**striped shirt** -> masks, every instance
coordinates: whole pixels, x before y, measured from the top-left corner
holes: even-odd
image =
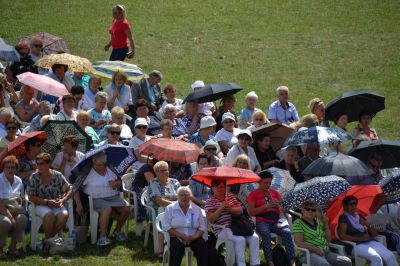
[[[316,225],[313,226],[304,220],[300,218],[295,221],[292,227],[292,234],[297,234],[295,233],[303,234],[303,241],[314,246],[321,249],[327,249],[328,247],[328,243],[326,239],[325,234],[322,223],[317,219],[316,220]]]
[[[225,198],[221,200],[213,196],[206,200],[205,207],[204,207],[207,214],[216,212],[221,205],[225,200]],[[231,223],[231,215],[228,211],[223,211],[220,215],[213,223],[217,225],[225,225],[229,226]],[[229,193],[228,193],[226,201],[228,202],[230,207],[239,206],[241,206],[239,202],[233,194]],[[218,234],[222,229],[213,227],[213,229],[214,233]]]

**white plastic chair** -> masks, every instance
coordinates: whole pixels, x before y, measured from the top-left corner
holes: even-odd
[[[153,237],[154,253],[156,254],[157,253],[159,249],[158,242],[158,231],[156,226],[155,225],[156,217],[156,213],[155,209],[148,205],[147,202],[147,188],[145,188],[141,196],[141,204],[149,210],[151,214],[151,221],[148,221],[147,226],[146,224],[144,243],[144,247],[147,247],[149,239],[150,233],[150,228],[152,224],[153,226],[152,231]]]
[[[211,224],[212,227],[222,229],[224,233],[224,234],[219,234],[219,237],[217,237],[216,245],[216,249],[219,250],[219,247],[223,244],[224,244],[226,252],[226,258],[225,258],[227,266],[231,266],[235,264],[236,254],[234,241],[226,237],[223,237],[227,235],[226,231],[228,228],[228,226],[219,225],[215,224]]]
[[[132,217],[132,210],[133,212],[133,218],[136,218],[138,213],[138,209],[137,196],[136,192],[133,191],[126,188],[126,183],[125,181],[129,178],[134,178],[135,174],[131,173],[122,176],[121,180],[122,180],[124,194],[128,196],[129,202],[130,204],[131,200],[130,202],[131,198],[133,202],[133,205],[130,205],[130,214],[125,224],[125,231],[126,235],[128,235],[129,225],[129,221]],[[136,224],[136,236],[141,236],[141,232],[140,234],[141,229],[139,227],[137,222]]]
[[[31,202],[30,208],[31,218],[31,248],[32,250],[36,250],[37,240],[39,229],[41,226],[43,222],[42,218],[36,215],[35,208],[35,204]],[[70,198],[67,202],[68,216],[67,225],[69,233],[69,235],[71,235],[74,228],[73,207],[73,202]]]
[[[99,213],[94,210],[93,203],[93,198],[90,196],[88,196],[89,203],[90,221],[91,239],[91,244],[96,244],[97,240],[98,229],[98,225]],[[124,196],[122,192],[120,194],[121,198],[124,198]]]

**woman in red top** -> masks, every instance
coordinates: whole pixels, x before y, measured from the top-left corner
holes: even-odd
[[[105,52],[112,46],[112,52],[110,56],[110,61],[114,61],[118,60],[123,61],[127,56],[130,60],[134,57],[135,53],[135,46],[132,35],[131,31],[131,27],[129,23],[126,19],[126,13],[124,5],[117,5],[112,8],[113,15],[113,19],[112,24],[109,30],[111,37],[110,41],[105,45]],[[132,51],[129,52],[128,41]]]
[[[250,216],[255,216],[256,220],[256,230],[258,234],[262,239],[262,246],[265,258],[269,266],[274,266],[272,252],[271,241],[271,237],[270,233],[275,233],[281,237],[284,245],[291,265],[295,266],[294,253],[294,245],[290,230],[287,226],[283,226],[279,223],[280,215],[280,206],[281,196],[278,191],[270,188],[273,176],[268,171],[264,170],[258,174],[261,179],[259,182],[259,188],[250,193],[247,199],[247,209]]]

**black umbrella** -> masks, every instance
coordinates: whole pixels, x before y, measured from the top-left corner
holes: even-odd
[[[47,139],[43,144],[41,148],[42,151],[51,154],[54,159],[55,155],[62,150],[64,137],[71,135],[75,135],[80,139],[80,143],[77,150],[85,153],[90,149],[92,142],[91,138],[85,131],[81,129],[75,121],[65,121],[49,120],[43,127],[40,131],[45,131]]]
[[[327,120],[334,121],[342,114],[347,114],[349,122],[356,121],[358,120],[358,116],[361,111],[365,110],[369,112],[373,115],[380,111],[385,109],[385,97],[382,96],[376,93],[372,93],[361,89],[343,93],[338,97],[327,104],[325,111],[325,117]]]
[[[233,83],[218,83],[216,84],[211,84],[207,85],[203,88],[199,89],[194,92],[190,94],[185,98],[184,102],[196,101],[199,103],[210,102],[218,100],[228,95],[233,95],[243,89],[240,85]]]
[[[316,177],[304,182],[297,184],[292,191],[285,195],[280,205],[287,211],[292,210],[296,210],[301,209],[301,205],[306,199],[310,199],[316,202],[320,205],[323,210],[327,208],[327,206],[332,199],[338,196],[347,190],[351,187],[349,183],[343,178],[336,176],[326,176],[322,177]]]
[[[395,203],[400,201],[400,170],[396,170],[384,178],[379,181],[379,184],[382,188],[384,192],[386,199],[386,203]]]
[[[373,173],[371,169],[364,163],[357,158],[340,153],[333,152],[327,156],[317,159],[304,169],[302,173],[304,175],[309,175],[326,176],[330,175],[345,176],[362,176],[369,175]]]
[[[376,140],[371,141],[363,141],[356,147],[350,150],[348,154],[357,158],[365,162],[367,161],[368,157],[372,154],[376,154],[382,157],[383,160],[381,168],[384,169],[392,168],[400,166],[400,141]]]

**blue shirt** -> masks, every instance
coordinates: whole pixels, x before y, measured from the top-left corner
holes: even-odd
[[[255,110],[251,110],[246,107],[247,108],[243,108],[241,111],[239,119],[239,126],[240,128],[244,128],[248,127],[244,125],[245,120],[246,121],[251,123],[252,121],[252,117],[255,112],[261,111],[260,109],[256,108],[253,109]]]
[[[151,102],[155,104],[156,104],[156,99],[153,86],[152,87],[147,79],[146,78],[146,82],[149,96]]]
[[[99,121],[100,120],[104,120],[107,122],[102,125],[94,129],[98,136],[105,127],[111,120],[111,113],[107,110],[105,109],[101,112],[103,113],[99,113],[94,109],[92,109],[88,111],[90,118],[90,124],[93,124]]]
[[[268,119],[272,120],[270,119],[276,120],[283,124],[289,124],[300,119],[299,118],[297,111],[295,107],[292,103],[288,102],[288,107],[285,109],[281,104],[279,100],[278,100],[274,102],[269,106]]]

